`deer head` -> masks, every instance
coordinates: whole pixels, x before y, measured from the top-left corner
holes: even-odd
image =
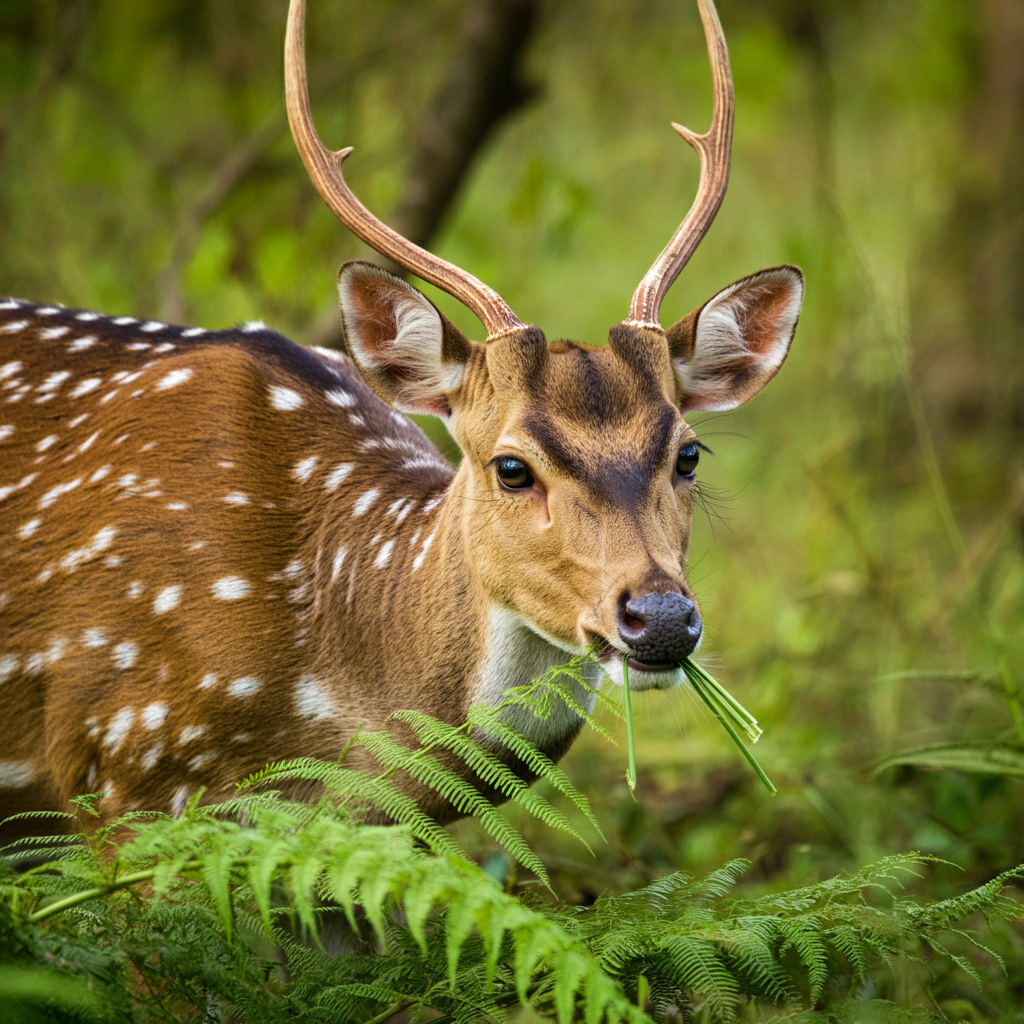
[[[734,409],[758,393],[777,372],[787,354],[801,308],[804,281],[798,268],[781,265],[735,282],[665,331],[658,320],[662,300],[714,219],[727,188],[734,110],[733,87],[724,37],[712,0],[698,0],[714,76],[714,115],[704,136],[673,126],[701,155],[701,176],[697,198],[679,228],[635,291],[627,320],[611,328],[604,347],[559,340],[550,345],[539,328],[524,325],[492,288],[398,236],[363,207],[345,184],[341,167],[352,149],[331,152],[322,145],[311,120],[303,52],[304,0],[292,0],[286,44],[286,88],[292,132],[315,187],[342,222],[372,248],[463,302],[479,317],[487,332],[486,344],[471,342],[421,293],[379,268],[358,261],[343,266],[338,278],[345,344],[368,386],[392,408],[443,417],[465,458],[451,490],[463,550],[470,553],[473,577],[486,601],[562,651],[578,654],[594,644],[607,672],[621,682],[620,655],[629,656],[636,688],[669,687],[682,681],[679,661],[693,651],[701,639],[701,616],[685,576],[701,444],[684,417],[693,411]]]

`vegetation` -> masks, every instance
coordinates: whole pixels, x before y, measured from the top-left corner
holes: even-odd
[[[751,407],[695,423],[717,455],[700,466],[707,515],[695,522],[691,574],[708,632],[700,659],[765,728],[757,756],[780,793],[772,799],[692,692],[635,695],[637,799],[625,785],[625,753],[588,731],[561,764],[573,792],[584,794],[607,839],[584,847],[515,803],[501,813],[545,868],[553,896],[474,818],[447,831],[460,850],[430,855],[410,840],[417,828],[373,837],[397,874],[349,891],[378,922],[393,956],[332,964],[285,941],[287,901],[314,884],[267,854],[274,936],[309,972],[282,975],[252,883],[232,858],[251,856],[271,822],[345,831],[352,821],[264,800],[246,827],[218,825],[196,808],[182,822],[141,825],[116,870],[152,870],[159,836],[196,844],[192,873],[109,895],[27,926],[42,893],[94,887],[116,864],[75,854],[60,871],[7,878],[11,910],[3,928],[3,992],[38,991],[40,970],[79,978],[50,988],[52,1020],[238,1007],[241,1018],[259,1020],[248,989],[299,1012],[327,982],[378,986],[353,1019],[372,1020],[414,972],[442,1014],[474,1014],[456,999],[518,1003],[515,932],[451,931],[456,889],[506,896],[556,944],[598,963],[593,1000],[671,1015],[670,987],[689,978],[706,1015],[866,1022],[882,1015],[1019,1024],[1024,1017],[1024,930],[995,895],[1024,859],[1020,689],[1024,674],[1024,381],[1019,331],[1024,311],[1023,71],[1018,6],[1010,0],[720,0],[737,84],[737,131],[730,192],[711,232],[666,301],[666,322],[741,275],[780,261],[800,263],[808,278],[807,304],[790,360]],[[281,3],[276,0],[46,1],[0,4],[0,290],[35,299],[217,327],[258,316],[300,341],[318,340],[334,321],[333,267],[358,251],[314,196],[285,133],[280,95]],[[498,288],[520,316],[558,335],[599,342],[689,204],[698,171],[668,121],[704,128],[710,109],[708,75],[696,13],[680,0],[570,0],[548,6],[529,59],[541,98],[503,129],[476,169],[436,249]],[[346,170],[357,192],[375,212],[394,205],[422,99],[440,78],[465,3],[384,1],[356,6],[310,3],[311,78],[318,123],[328,144],[357,146]],[[418,871],[439,873],[420,944],[386,901]],[[721,995],[699,986],[681,960],[667,972],[662,932],[633,926],[655,904],[664,928],[693,937],[691,968],[704,962]],[[569,977],[546,965],[524,983],[539,1013],[556,1014]],[[764,975],[744,974],[723,938],[732,929],[769,949]],[[879,904],[862,895],[908,849],[926,858]],[[739,997],[770,977],[786,978],[796,997],[778,1006]],[[203,864],[231,853],[208,878],[233,877],[234,930],[226,930],[222,886],[203,884]],[[865,973],[830,936],[848,925],[864,944]],[[959,913],[987,949],[970,958],[963,937],[940,930]],[[150,963],[182,988],[142,997]],[[927,944],[930,937],[973,965],[981,983]],[[572,802],[545,783],[537,792],[570,818]],[[449,949],[459,948],[456,995],[447,1002]],[[597,723],[620,739],[623,725],[602,703]],[[444,311],[473,334],[467,314],[439,296]]]
[[[200,808],[198,793],[180,818],[136,812],[79,836],[50,839],[44,862],[16,873],[19,860],[37,859],[38,843],[27,843],[7,858],[0,888],[6,898],[0,928],[0,1008],[9,1020],[147,1021],[200,1019],[381,1021],[405,1009],[428,1009],[448,1020],[504,1019],[512,1006],[529,1007],[559,1021],[634,1022],[696,1018],[717,1024],[764,1003],[821,1022],[866,1012],[879,1021],[909,1019],[892,1000],[872,998],[882,969],[925,962],[924,952],[981,979],[959,946],[966,942],[1002,965],[1001,958],[959,922],[974,913],[995,921],[1020,918],[1020,908],[1002,890],[1024,873],[1023,865],[964,895],[922,907],[898,891],[925,858],[892,856],[857,873],[793,890],[741,897],[732,890],[749,863],[737,859],[699,879],[675,871],[631,893],[601,895],[588,909],[553,901],[546,869],[518,832],[434,754],[452,752],[531,816],[582,841],[577,829],[536,790],[529,789],[469,733],[421,715],[399,713],[422,745],[410,752],[384,732],[357,737],[383,768],[372,779],[339,763],[302,760],[271,766],[244,783],[236,800]],[[392,785],[396,772],[408,773],[474,816],[510,858],[535,871],[548,890],[525,899],[472,859]],[[581,712],[570,681],[584,686],[578,661],[510,694],[503,706],[523,705],[546,717],[560,701]],[[523,737],[515,737],[515,750],[592,820],[588,804],[556,767]],[[316,806],[284,800],[266,785],[294,778],[321,783],[325,794]],[[507,731],[496,708],[473,709],[474,735]],[[386,807],[396,825],[368,826],[364,812]],[[96,815],[97,797],[78,800],[79,815]]]

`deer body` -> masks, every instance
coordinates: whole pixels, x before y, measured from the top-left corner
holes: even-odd
[[[7,807],[60,807],[75,793],[106,790],[106,813],[138,806],[178,809],[199,784],[226,796],[225,786],[268,761],[302,753],[333,760],[357,730],[381,728],[391,711],[413,706],[458,725],[473,699],[495,699],[506,686],[526,682],[567,655],[481,602],[462,547],[457,475],[409,418],[388,408],[369,391],[344,354],[303,349],[257,324],[235,331],[200,332],[161,325],[120,324],[94,314],[7,301],[0,308],[0,339],[0,463],[3,467],[0,667],[5,695],[20,695],[7,720],[38,724],[9,737],[0,772]],[[553,723],[551,734],[534,738],[557,756],[579,729],[579,719]]]
[[[621,683],[623,656],[630,658],[632,688],[669,688],[683,680],[679,662],[700,642],[701,618],[686,573],[700,443],[685,417],[692,410],[734,408],[762,389],[785,359],[800,310],[803,281],[796,267],[776,267],[736,282],[665,331],[657,321],[661,298],[706,229],[724,190],[732,110],[727,58],[710,0],[699,0],[712,53],[717,111],[708,137],[682,132],[706,162],[697,203],[635,293],[629,317],[599,346],[544,339],[480,281],[406,242],[373,218],[348,191],[339,171],[346,154],[325,151],[311,126],[301,50],[302,2],[293,3],[286,46],[286,87],[294,135],[314,182],[342,220],[374,248],[469,304],[487,327],[487,344],[468,341],[420,292],[372,264],[349,262],[338,276],[346,354],[302,348],[258,323],[214,332],[6,299],[0,307],[0,719],[12,725],[0,761],[0,814],[63,806],[76,793],[103,791],[106,817],[134,807],[178,812],[201,785],[212,801],[230,795],[234,782],[271,761],[303,756],[336,759],[356,731],[385,729],[394,710],[416,709],[457,726],[475,701],[499,705],[505,692],[575,655],[594,649],[605,673]],[[582,724],[572,711],[541,720],[521,711],[511,721],[552,758],[563,755]],[[464,454],[458,471],[441,457],[406,413],[441,416]],[[452,813],[433,792],[405,782],[423,809],[441,819]],[[496,740],[482,737],[519,771],[529,774]]]

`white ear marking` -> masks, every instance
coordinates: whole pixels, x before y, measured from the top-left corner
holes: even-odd
[[[441,357],[444,331],[439,314],[430,302],[413,287],[372,265],[361,265],[342,272],[338,284],[346,339],[350,352],[369,383],[375,371],[390,379],[389,395],[380,395],[398,411],[443,414],[447,405],[445,396],[460,386],[465,370],[462,362],[444,362]]]
[[[802,304],[804,280],[797,269],[784,266],[764,271],[738,281],[712,298],[699,313],[691,353],[671,359],[680,384],[683,410],[720,411],[735,408],[757,393],[770,380],[786,357]]]

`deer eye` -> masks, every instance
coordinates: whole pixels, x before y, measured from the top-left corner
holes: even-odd
[[[523,461],[512,457],[500,457],[496,463],[496,470],[499,481],[506,487],[512,489],[519,489],[531,486],[535,481],[532,473]]]
[[[676,467],[676,471],[679,476],[685,479],[693,479],[699,460],[699,449],[697,443],[691,443],[681,448],[678,455]]]

